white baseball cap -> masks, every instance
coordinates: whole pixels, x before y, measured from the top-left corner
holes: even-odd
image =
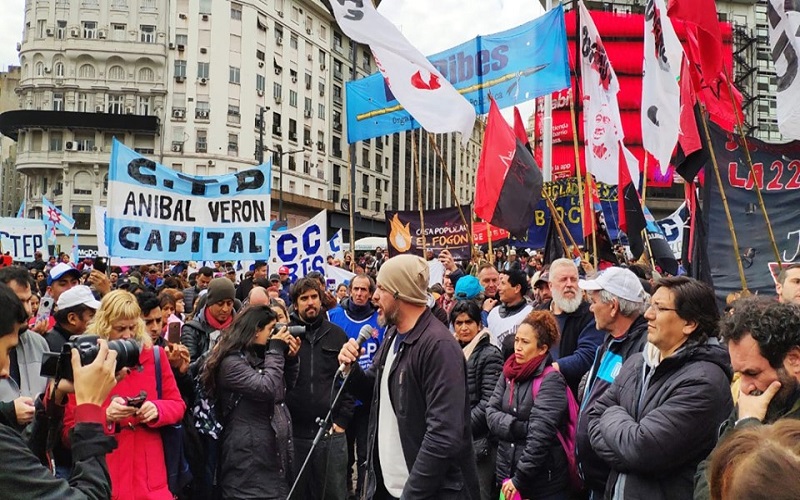
[[[641,303],[645,302],[646,294],[637,276],[630,270],[618,267],[611,267],[599,273],[593,280],[579,280],[579,287],[584,290],[588,291],[605,290],[615,296],[636,303]]]
[[[100,301],[96,300],[90,288],[84,285],[79,285],[71,288],[60,295],[57,304],[57,308],[60,310],[71,308],[80,305],[84,305],[92,309],[97,310],[101,305]]]
[[[59,263],[50,270],[49,275],[48,281],[48,285],[52,284],[52,282],[57,281],[63,276],[68,273],[73,274],[76,278],[80,278],[81,272],[77,269],[65,263]]]

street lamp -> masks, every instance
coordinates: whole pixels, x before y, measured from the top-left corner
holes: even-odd
[[[270,152],[274,155],[277,155],[279,160],[279,213],[278,220],[281,221],[283,220],[283,181],[283,174],[282,157],[286,155],[305,152],[306,150],[305,148],[296,150],[286,151],[279,151],[264,147],[263,149]]]

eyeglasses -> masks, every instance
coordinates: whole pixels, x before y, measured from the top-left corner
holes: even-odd
[[[677,312],[677,309],[675,308],[662,307],[655,303],[651,303],[647,309],[651,309],[657,314],[663,311],[670,311]]]

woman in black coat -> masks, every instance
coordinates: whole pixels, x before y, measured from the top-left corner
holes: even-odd
[[[299,348],[299,340],[288,334],[285,327],[278,332],[273,331],[277,321],[277,314],[267,306],[250,306],[238,315],[207,360],[202,380],[210,397],[215,397],[224,414],[218,416],[225,427],[219,443],[219,483],[222,498],[251,499],[286,499],[292,480],[292,426],[289,412],[284,403],[286,390],[292,387],[298,376],[297,352]]]
[[[503,362],[500,350],[492,344],[489,331],[481,328],[481,308],[473,301],[458,300],[450,311],[450,321],[457,340],[462,347],[467,363],[467,378],[471,412],[471,427],[473,442],[473,448],[475,452],[482,500],[495,500],[498,496],[494,483],[496,456],[496,442],[490,437],[486,416],[486,409],[502,370]]]
[[[499,440],[496,470],[496,478],[506,499],[513,499],[517,493],[523,498],[533,500],[566,500],[569,487],[567,457],[557,435],[558,430],[565,425],[568,414],[567,385],[559,371],[543,371],[553,363],[548,348],[558,343],[558,328],[554,316],[548,311],[533,311],[523,321],[516,332],[513,355],[506,360],[501,377],[490,400],[487,410],[487,419],[491,434]],[[536,398],[533,397],[533,383],[538,377],[543,377]]]

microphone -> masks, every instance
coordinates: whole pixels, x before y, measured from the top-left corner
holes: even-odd
[[[359,332],[358,336],[356,340],[359,348],[360,349],[364,342],[372,337],[373,327],[370,325],[364,325]],[[336,377],[343,373],[347,366],[344,362],[339,367],[335,376]]]

